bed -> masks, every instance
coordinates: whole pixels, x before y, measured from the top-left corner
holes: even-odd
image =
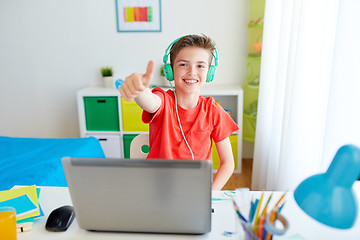
[[[0,136],[0,190],[7,190],[11,188],[15,185],[27,185],[48,186],[58,186],[63,187],[67,186],[61,162],[62,157],[87,157],[104,158],[105,156],[98,139],[93,137],[83,138],[17,138],[4,136]]]

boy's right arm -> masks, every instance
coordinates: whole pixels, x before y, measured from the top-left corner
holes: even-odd
[[[125,78],[125,80],[122,85],[119,89],[121,95],[125,100],[130,101],[134,99],[141,108],[149,113],[153,113],[157,111],[161,105],[161,101],[160,97],[152,93],[149,87],[150,83],[152,79],[154,68],[154,61],[149,61],[146,72],[145,74],[134,73],[129,76]]]

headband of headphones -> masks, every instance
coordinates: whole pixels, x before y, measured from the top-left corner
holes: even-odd
[[[167,63],[168,58],[171,52],[171,48],[176,42],[182,38],[183,37],[180,37],[172,42],[166,49],[165,51],[165,55],[163,57],[163,61],[164,65],[163,68],[166,79],[170,81],[173,81],[174,79],[173,71],[171,66],[172,65]],[[218,52],[214,45],[214,56],[213,54],[214,60],[214,65],[210,65],[207,76],[206,82],[211,82],[213,79],[215,75],[217,66],[218,66]]]

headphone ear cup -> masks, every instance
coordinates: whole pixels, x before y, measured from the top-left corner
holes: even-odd
[[[168,81],[173,81],[174,79],[173,72],[172,68],[170,64],[164,64],[163,68],[164,74],[165,76]]]
[[[207,76],[206,82],[212,82],[212,81],[214,78],[216,71],[216,67],[213,65],[212,64],[209,68]]]

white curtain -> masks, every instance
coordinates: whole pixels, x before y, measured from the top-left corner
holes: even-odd
[[[310,175],[326,171],[336,152],[342,145],[350,143],[360,146],[360,32],[358,24],[360,13],[360,0],[266,0],[265,10],[258,110],[252,181],[252,190],[294,190],[301,181]]]

